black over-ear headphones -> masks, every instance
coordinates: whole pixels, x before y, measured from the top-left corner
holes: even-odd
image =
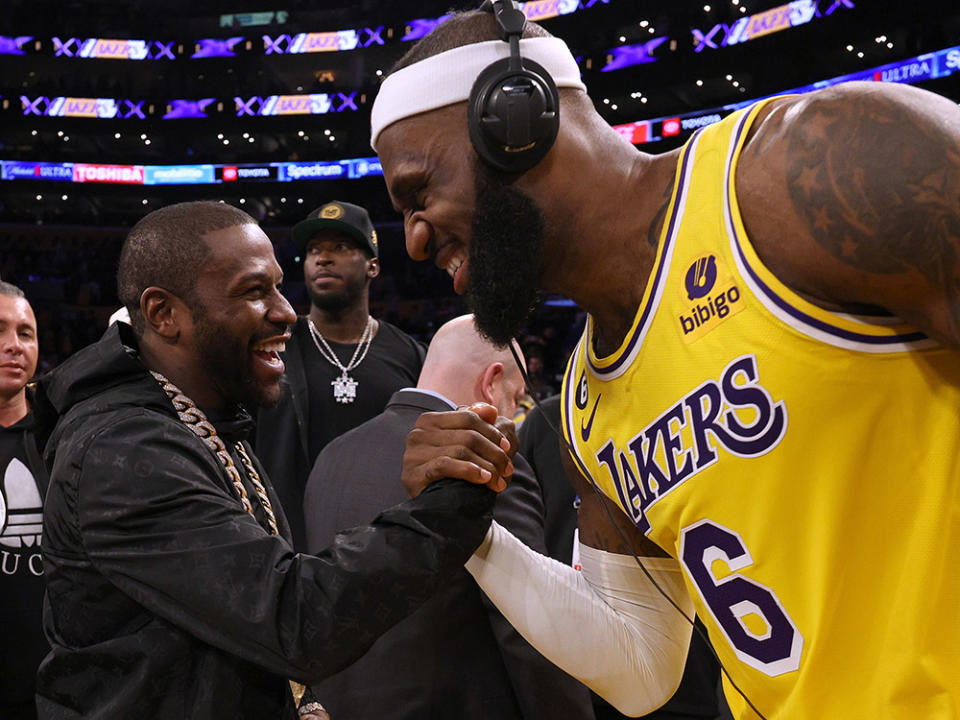
[[[468,105],[468,119],[470,138],[477,153],[485,162],[499,170],[510,173],[524,173],[541,161],[556,140],[559,124],[559,100],[557,88],[549,73],[540,65],[521,56],[519,43],[526,20],[525,16],[512,0],[487,0],[479,10],[492,11],[502,31],[502,39],[510,44],[510,56],[488,65],[478,76],[472,88]]]

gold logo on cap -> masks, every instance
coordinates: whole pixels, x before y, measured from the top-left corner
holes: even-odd
[[[337,204],[328,204],[322,208],[319,215],[324,219],[338,219],[343,216],[344,212],[342,207]]]
[[[372,243],[375,248],[378,247],[378,240],[377,235],[375,230],[371,230],[371,239]]]

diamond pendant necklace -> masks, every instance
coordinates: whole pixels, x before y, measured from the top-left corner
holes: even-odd
[[[347,373],[359,366],[366,356],[372,342],[373,337],[374,319],[368,315],[367,323],[351,359],[346,366],[342,364],[325,339],[313,323],[312,319],[308,318],[308,324],[313,341],[317,349],[324,358],[340,370],[340,375],[331,382],[334,398],[338,403],[347,404],[353,402],[356,397],[358,382]]]

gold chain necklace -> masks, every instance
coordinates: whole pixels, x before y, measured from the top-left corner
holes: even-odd
[[[217,457],[233,484],[245,510],[254,517],[253,508],[242,482],[241,477],[223,441],[219,436],[215,428],[202,411],[176,386],[160,373],[150,371],[171,401],[180,419]],[[238,453],[259,498],[267,518],[271,534],[279,535],[277,520],[265,488],[241,442],[237,442],[234,446]]]

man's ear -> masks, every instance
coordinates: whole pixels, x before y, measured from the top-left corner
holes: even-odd
[[[379,275],[380,271],[380,264],[378,258],[375,257],[368,260],[367,271],[367,277],[371,280]]]
[[[145,331],[151,331],[168,342],[174,342],[178,339],[185,328],[184,322],[192,322],[192,315],[184,302],[178,297],[164,288],[152,286],[144,290],[140,299],[140,310],[144,318]]]
[[[499,408],[499,404],[502,392],[502,383],[504,371],[504,365],[500,362],[494,362],[486,367],[480,379],[479,395],[482,400],[487,403]]]

